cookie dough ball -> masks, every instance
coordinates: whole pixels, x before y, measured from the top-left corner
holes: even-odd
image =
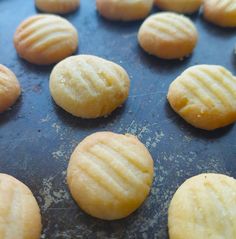
[[[155,5],[164,10],[177,12],[180,13],[192,13],[198,10],[200,7],[203,1],[204,0],[155,0]]]
[[[151,185],[153,180],[153,161],[151,156],[145,146],[134,136],[128,134],[124,135],[107,132],[101,132],[90,135],[86,138],[77,146],[72,155],[68,166],[67,177],[68,184],[73,197],[80,207],[87,213],[95,217],[106,220],[112,220],[124,218],[136,210],[144,201],[149,194]]]
[[[36,201],[32,193],[27,186],[11,176],[4,174],[0,174],[0,239],[39,239],[41,232],[41,219],[40,210]]]
[[[130,0],[96,0],[97,9],[100,14],[104,17],[111,20],[116,20],[129,21],[142,19],[146,17],[148,15],[152,8],[153,4],[153,0],[134,0],[136,1]]]
[[[151,16],[145,20],[140,29],[138,35],[138,40],[141,47],[147,52],[152,55],[165,59],[178,59],[182,58],[191,54],[197,43],[198,38],[198,34],[196,29],[193,23],[186,17],[178,14],[167,12],[161,12],[163,13],[158,13]]]
[[[14,104],[20,95],[21,94],[21,90],[19,82],[16,77],[14,73],[6,67],[0,64],[0,113],[6,110]]]
[[[236,1],[234,0],[204,0],[203,10],[204,12],[204,18],[216,25],[223,27],[236,27]]]
[[[170,239],[214,239],[219,238],[236,239],[236,179],[220,174],[202,174],[191,178],[184,183],[177,191],[174,196],[169,207],[168,220],[169,233]]]
[[[130,82],[127,72],[120,66],[114,63],[98,57],[90,55],[79,55],[77,56],[69,57],[55,66],[50,77],[50,88],[51,94],[56,103],[65,110],[75,116],[83,118],[95,118],[108,115],[126,100],[129,92]]]
[[[80,2],[80,0],[35,0],[35,3],[38,9],[44,12],[51,13],[65,14],[76,10],[79,6]]]
[[[63,18],[55,15],[43,14],[38,14],[27,19],[20,24],[15,33],[14,37],[14,41],[15,47],[19,55],[24,59],[32,63],[40,65],[46,65],[55,63],[73,54],[76,50],[78,46],[78,36],[77,31],[70,22]]]
[[[207,130],[212,130],[226,126],[236,121],[236,78],[227,70],[224,67],[215,65],[198,65],[189,68],[180,75],[170,86],[167,98],[168,98],[170,104],[174,111],[175,111],[189,123],[195,127]]]

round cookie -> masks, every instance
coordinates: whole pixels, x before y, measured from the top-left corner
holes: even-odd
[[[26,185],[11,176],[4,174],[0,174],[0,239],[39,239],[40,237],[42,227],[41,223],[41,219],[40,210],[36,201],[32,193]]]
[[[6,67],[0,64],[0,113],[6,110],[14,104],[20,95],[21,94],[21,90],[19,82],[16,77],[14,73]]]
[[[224,27],[236,27],[236,1],[234,0],[204,0],[203,10],[205,19],[219,26]]]
[[[120,66],[114,63],[98,57],[90,55],[80,55],[67,58],[56,65],[53,70],[50,77],[50,88],[51,94],[56,103],[65,110],[75,116],[86,118],[95,118],[108,115],[126,100],[129,92],[130,82],[127,72]]]
[[[170,239],[213,239],[219,238],[226,239],[236,239],[236,180],[225,175],[217,174],[202,174],[191,178],[184,182],[177,191],[174,196],[169,207],[168,218],[169,235]]]
[[[81,0],[35,0],[36,7],[40,10],[44,12],[52,13],[65,14],[74,11],[79,7],[80,1]]]
[[[185,16],[174,13],[166,12],[161,12],[163,13],[158,13],[151,16],[145,20],[140,29],[138,35],[138,40],[141,47],[147,52],[152,55],[165,59],[180,59],[191,54],[197,43],[198,38],[198,34],[196,29],[193,23]]]
[[[200,7],[203,1],[204,0],[155,0],[154,2],[156,6],[164,10],[177,12],[180,13],[192,13],[198,10]]]
[[[72,155],[69,164],[67,172],[67,179],[70,190],[73,197],[80,207],[87,213],[95,217],[106,220],[112,220],[124,218],[136,210],[144,201],[149,194],[151,185],[153,180],[153,161],[151,156],[145,146],[134,136],[128,134],[124,135],[107,132],[100,132],[91,135],[86,138],[77,146]]]
[[[153,0],[134,0],[136,1],[130,0],[96,0],[97,9],[100,14],[104,17],[111,20],[116,20],[129,21],[142,19],[146,17],[148,15],[152,8],[153,4]]]
[[[215,65],[198,65],[189,68],[182,73],[179,77],[171,83],[167,97],[172,108],[176,112],[188,122],[195,127],[207,130],[212,130],[226,126],[236,121],[236,78],[227,70],[224,67]]]
[[[20,24],[15,33],[14,38],[14,44],[17,51],[20,56],[24,59],[32,63],[40,65],[46,65],[55,63],[69,56],[75,52],[78,46],[78,35],[77,31],[70,22],[63,18],[55,15],[45,14],[38,14],[27,19]]]

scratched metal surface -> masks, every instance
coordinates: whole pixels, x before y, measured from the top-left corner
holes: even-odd
[[[48,88],[48,78],[52,67],[41,67],[32,65],[18,58],[12,43],[13,34],[18,24],[27,17],[37,12],[32,1],[16,0],[0,0],[0,63],[7,65],[15,72],[21,83],[23,90],[22,97],[12,109],[0,115],[0,171],[15,176],[29,186],[38,200],[41,209],[43,221],[43,231],[42,238],[52,239],[101,238],[150,238],[163,239],[167,238],[167,211],[170,200],[178,186],[186,179],[199,173],[208,172],[217,172],[226,174],[236,177],[236,148],[235,141],[236,127],[232,126],[210,133],[195,129],[187,124],[171,110],[166,100],[166,93],[170,82],[186,68],[198,63],[221,64],[236,74],[236,62],[233,53],[233,48],[236,41],[236,32],[232,30],[221,29],[207,23],[197,14],[192,17],[200,33],[200,41],[193,55],[183,61],[163,61],[145,54],[138,46],[136,39],[136,35],[141,22],[129,23],[115,23],[104,20],[96,13],[94,1],[82,0],[80,10],[66,16],[78,29],[80,36],[80,46],[79,53],[94,54],[115,61],[126,68],[132,80],[130,96],[125,105],[106,118],[95,120],[82,120],[71,116],[56,106],[51,99]],[[155,161],[155,178],[151,194],[141,208],[129,217],[123,220],[112,222],[107,222],[95,219],[84,214],[76,205],[68,192],[65,181],[66,168],[71,153],[76,145],[86,136],[94,132],[102,130],[109,130],[119,133],[131,133],[137,135],[150,151]]]

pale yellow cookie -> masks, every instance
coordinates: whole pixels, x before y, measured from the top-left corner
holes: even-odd
[[[59,63],[54,68],[50,77],[50,88],[51,94],[56,103],[65,110],[75,116],[86,118],[95,118],[108,115],[126,100],[129,92],[130,82],[127,72],[120,66],[110,61],[91,55],[79,55],[70,57]]]
[[[19,82],[16,77],[14,73],[6,67],[0,64],[0,113],[4,111],[13,105],[20,95],[21,94],[21,90]]]
[[[72,155],[68,166],[67,177],[68,184],[73,197],[80,207],[87,213],[95,217],[107,220],[112,220],[124,218],[136,210],[144,201],[149,194],[151,185],[153,180],[153,161],[151,156],[145,146],[134,136],[128,134],[124,135],[107,132],[101,132],[90,135],[86,138],[77,146]]]
[[[170,86],[167,98],[168,98],[170,104],[174,110],[190,124],[198,128],[209,130],[213,130],[230,124],[236,121],[236,78],[227,70],[223,67],[215,65],[198,65],[189,68],[182,73],[176,80],[174,80]]]
[[[35,5],[36,3],[37,8],[44,12],[51,13],[65,14],[76,10],[79,6],[80,2],[80,0],[35,0]]]
[[[204,0],[203,10],[205,19],[219,26],[226,27],[236,27],[236,1],[234,0]]]
[[[42,225],[41,224],[41,219],[40,210],[38,205],[32,193],[28,187],[21,182],[11,176],[4,174],[0,174],[0,239],[39,239],[40,237]]]
[[[236,239],[236,180],[225,175],[217,174],[202,174],[197,176],[196,176],[189,179],[182,184],[175,194],[170,205],[168,215],[168,219],[169,235],[170,239]]]
[[[55,63],[71,55],[76,51],[78,44],[78,36],[77,31],[70,22],[63,18],[55,15],[43,14],[38,14],[27,19],[20,24],[16,31],[14,37],[14,41],[15,47],[19,55],[24,59],[32,63],[40,65],[45,65]]]
[[[147,52],[152,55],[154,55],[164,59],[178,59],[182,58],[191,54],[197,43],[198,38],[198,34],[196,29],[193,23],[185,16],[174,13],[166,12],[161,12],[163,13],[158,13],[151,16],[145,20],[140,29],[138,34],[138,38],[140,46]]]
[[[100,14],[104,17],[111,20],[116,20],[129,21],[141,19],[145,18],[149,13],[150,12],[153,5],[153,0],[101,0],[96,0],[97,9]]]
[[[164,10],[177,12],[180,13],[192,13],[198,10],[200,7],[203,1],[204,0],[154,0],[155,5]]]

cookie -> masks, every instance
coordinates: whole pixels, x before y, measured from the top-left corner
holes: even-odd
[[[234,0],[204,0],[203,9],[204,14],[204,18],[212,23],[222,27],[236,27],[236,1]]]
[[[203,1],[203,0],[166,0],[155,0],[154,2],[156,6],[164,10],[177,12],[180,13],[192,13],[198,10],[200,7]]]
[[[15,33],[14,38],[14,44],[17,51],[20,56],[24,59],[32,63],[40,65],[46,65],[55,63],[71,55],[76,51],[78,44],[78,37],[77,30],[73,26],[73,25],[63,18],[55,15],[45,14],[38,14],[27,19],[20,24]]]
[[[219,238],[226,239],[236,239],[236,180],[225,175],[217,174],[202,174],[191,178],[182,184],[175,194],[170,205],[168,215],[168,219],[169,235],[170,239],[214,239]]]
[[[118,0],[120,1],[114,0],[96,0],[97,9],[100,14],[104,17],[111,20],[131,21],[145,18],[149,13],[150,12],[153,5],[153,0],[134,0],[136,1],[130,0]]]
[[[172,108],[176,112],[188,122],[195,127],[207,130],[212,130],[226,126],[236,121],[236,78],[227,70],[224,67],[215,65],[198,65],[189,68],[182,73],[176,80],[174,80],[170,86],[167,98]]]
[[[0,239],[39,239],[40,237],[42,225],[41,224],[41,219],[40,210],[36,201],[32,193],[28,187],[21,182],[11,176],[4,174],[0,174]]]
[[[163,13],[158,13],[151,16],[145,20],[140,29],[138,35],[138,40],[141,47],[147,52],[160,58],[167,59],[178,59],[182,58],[191,54],[197,43],[198,38],[198,34],[196,29],[193,23],[185,16],[174,13],[166,12],[161,12]]]
[[[50,77],[50,88],[51,94],[56,103],[65,110],[75,116],[83,118],[95,118],[108,115],[125,101],[128,96],[130,84],[130,81],[127,73],[122,67],[110,61],[91,55],[79,55],[70,57],[59,63],[54,68]]]
[[[72,155],[69,164],[67,172],[67,179],[70,190],[73,197],[80,207],[87,213],[95,217],[106,220],[112,220],[124,218],[136,210],[144,201],[149,194],[151,185],[153,180],[153,161],[151,156],[145,146],[134,136],[128,134],[124,135],[107,132],[100,132],[91,135],[86,138],[77,146]]]
[[[21,90],[19,82],[16,77],[14,73],[6,67],[0,64],[0,113],[6,110],[14,104],[20,95],[21,94]]]
[[[36,7],[40,10],[44,12],[51,13],[65,14],[76,10],[79,6],[80,2],[80,0],[35,0]]]

